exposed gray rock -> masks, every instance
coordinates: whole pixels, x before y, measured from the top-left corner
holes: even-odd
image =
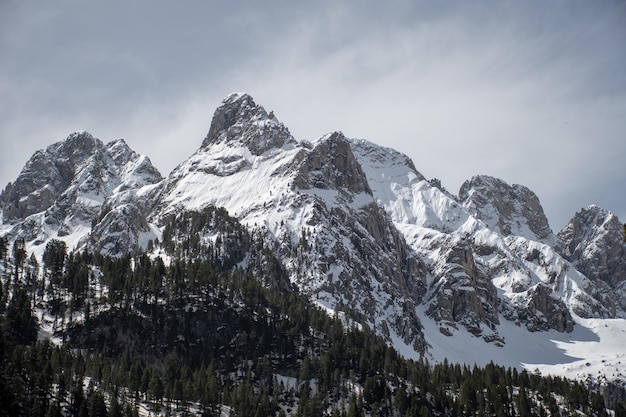
[[[310,152],[302,152],[294,162],[297,167],[298,173],[294,181],[294,186],[302,190],[313,188],[343,190],[353,194],[366,193],[371,195],[372,193],[362,169],[353,154],[349,143],[342,133],[336,132],[329,135],[324,139]]]
[[[535,193],[526,187],[519,185],[510,185],[499,179],[483,175],[474,177],[462,185],[459,194],[459,199],[462,203],[472,214],[492,228],[505,236],[514,235],[522,236],[554,245],[555,238],[539,200]]]
[[[251,96],[244,94],[234,93],[225,98],[214,114],[209,131],[202,144],[202,148],[218,143],[236,141],[247,147],[253,155],[260,155],[273,148],[279,148],[288,143],[296,143],[286,127],[271,113],[271,118],[263,107],[256,104]]]
[[[599,207],[592,205],[577,212],[568,223],[557,235],[557,240],[556,250],[566,259],[572,262],[576,268],[593,282],[597,288],[594,297],[612,312],[611,316],[626,317],[626,246],[623,240],[623,225],[614,214]]]
[[[4,221],[13,225],[11,235],[19,235],[35,245],[40,245],[52,238],[62,238],[81,230],[86,234],[91,226],[95,226],[106,216],[100,212],[103,207],[116,207],[115,213],[124,204],[135,208],[126,210],[137,214],[127,218],[126,227],[130,229],[136,228],[146,231],[144,209],[149,207],[145,198],[138,198],[134,192],[140,188],[158,183],[163,178],[147,157],[139,155],[130,149],[122,139],[106,144],[86,132],[76,132],[68,136],[66,140],[48,146],[45,150],[37,151],[28,162],[14,183],[7,186],[0,197],[0,207],[4,214]],[[120,243],[124,248],[136,247],[137,239]],[[93,241],[100,241],[105,227],[101,225]],[[137,223],[137,215],[141,212],[144,220]],[[109,231],[117,236],[118,229],[114,227]],[[76,235],[73,240],[81,237]]]
[[[427,314],[437,321],[442,321],[455,327],[457,323],[462,325],[469,329],[479,329],[484,325],[493,330],[496,324],[499,324],[498,311],[498,300],[497,291],[490,279],[475,262],[472,246],[467,242],[450,243],[450,247],[445,252],[445,258],[440,261],[445,264],[445,273],[435,284],[437,288],[434,292],[434,299],[429,305]]]
[[[563,257],[573,262],[581,272],[591,279],[599,279],[614,287],[626,280],[626,247],[623,241],[623,225],[615,215],[596,206],[592,205],[577,212],[564,228],[557,234],[558,242],[556,248]]]
[[[562,332],[571,332],[573,329],[574,321],[567,307],[562,300],[557,299],[551,296],[552,291],[547,285],[541,284],[536,284],[528,290],[518,294],[504,304],[502,308],[504,317],[519,324],[523,323],[529,331],[544,331],[552,329]]]

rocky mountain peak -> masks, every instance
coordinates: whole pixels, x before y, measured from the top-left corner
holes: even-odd
[[[47,152],[55,155],[59,157],[66,157],[73,163],[77,163],[90,156],[98,150],[103,148],[103,143],[99,139],[95,138],[87,131],[79,131],[72,133],[63,141],[55,143],[47,148]]]
[[[7,186],[0,197],[0,205],[4,212],[4,217],[9,220],[28,217],[29,215],[43,211],[53,205],[55,201],[69,186],[76,171],[76,167],[103,148],[103,143],[84,130],[70,134],[64,141],[52,144],[45,149],[37,151],[27,162],[15,182]]]
[[[500,179],[484,175],[479,175],[464,183],[459,192],[459,200],[467,210],[493,230],[497,231],[506,236],[525,236],[544,243],[553,244],[555,239],[537,195],[526,187],[518,184],[510,185]]]
[[[106,146],[107,151],[114,161],[119,164],[122,164],[127,162],[135,156],[137,155],[127,144],[124,139],[118,139],[108,143]]]
[[[614,214],[594,205],[592,205],[577,212],[568,223],[557,235],[557,243],[556,248],[563,257],[573,262],[581,272],[590,277],[598,278],[612,286],[615,286],[626,281],[626,265],[624,261],[626,257],[626,248],[623,242],[623,227],[620,221]]]
[[[270,111],[269,115],[262,106],[256,104],[250,95],[243,93],[233,93],[225,98],[215,112],[211,124],[210,129],[202,144],[202,148],[206,148],[213,144],[225,142],[229,143],[238,143],[248,148],[253,155],[260,155],[272,148],[279,148],[290,142],[295,142],[288,130]]]
[[[163,178],[147,157],[137,154],[121,139],[105,144],[85,131],[71,133],[66,139],[36,152],[27,163],[14,183],[8,185],[0,196],[0,210],[9,235],[22,237],[36,246],[43,245],[49,238],[62,238],[74,234],[70,239],[75,243],[88,233],[89,227],[102,221],[108,212],[117,213],[111,207],[123,205],[122,214],[133,212],[140,213],[137,192],[141,187],[158,183]],[[134,220],[127,215],[122,217],[126,221],[123,225],[126,230]],[[136,227],[141,232],[147,231],[145,221]],[[110,226],[106,232],[112,232]]]

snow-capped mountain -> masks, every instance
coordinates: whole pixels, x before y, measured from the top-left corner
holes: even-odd
[[[582,360],[607,379],[625,379],[609,373],[607,366],[616,364],[626,337],[605,343],[605,328],[626,331],[626,270],[620,222],[615,216],[596,207],[581,210],[557,236],[549,226],[538,197],[528,188],[486,176],[477,176],[463,184],[457,197],[445,190],[437,180],[426,180],[406,155],[361,139],[349,139],[339,132],[330,133],[313,142],[297,141],[273,113],[268,113],[247,94],[231,94],[216,110],[208,133],[198,150],[163,179],[147,158],[136,154],[121,140],[106,145],[83,131],[34,154],[14,183],[7,186],[0,197],[0,233],[24,238],[34,251],[53,238],[63,239],[73,248],[87,248],[115,255],[147,248],[148,240],[161,240],[164,225],[173,217],[214,207],[226,210],[239,225],[263,240],[291,283],[318,305],[374,329],[406,356],[484,364],[492,360],[506,365],[521,366],[580,377],[589,373],[562,350],[580,358],[580,344],[597,343]],[[237,258],[242,265],[252,261],[243,252]],[[217,239],[214,234],[199,239]]]
[[[139,249],[141,245],[142,235],[154,235],[142,217],[141,198],[163,179],[147,157],[137,154],[121,139],[106,144],[84,131],[70,134],[66,140],[50,145],[44,150],[37,151],[26,164],[14,183],[9,183],[0,196],[0,209],[2,213],[1,230],[11,238],[24,238],[35,251],[41,251],[49,240],[55,238],[67,241],[70,247],[78,248],[88,245],[101,252],[116,254]]]
[[[274,247],[296,285],[320,304],[332,310],[351,305],[350,312],[366,324],[378,328],[391,339],[399,339],[421,353],[424,349],[424,340],[415,307],[425,289],[420,264],[381,208],[376,204],[364,173],[351,150],[350,142],[340,133],[326,135],[313,144],[297,142],[273,114],[269,114],[247,94],[234,94],[226,98],[215,113],[209,133],[198,151],[175,169],[166,181],[152,217],[156,224],[179,210],[198,210],[211,205],[223,207],[249,228],[261,230]]]

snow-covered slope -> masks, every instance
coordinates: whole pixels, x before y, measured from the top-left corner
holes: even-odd
[[[581,212],[555,237],[536,196],[529,188],[480,175],[464,183],[457,197],[445,190],[437,180],[427,180],[404,154],[363,140],[349,139],[339,132],[330,133],[313,142],[298,142],[273,113],[268,113],[247,94],[228,95],[214,114],[209,130],[199,149],[164,179],[145,157],[136,154],[121,140],[105,144],[83,131],[34,154],[14,183],[7,186],[0,197],[0,233],[12,239],[23,236],[37,254],[51,238],[64,239],[70,248],[87,248],[115,255],[146,248],[149,239],[161,239],[164,225],[174,218],[216,207],[227,211],[214,218],[227,218],[261,238],[288,280],[320,306],[375,329],[406,356],[484,364],[490,361],[576,377],[593,371],[595,380],[626,378],[618,346],[625,342],[626,272],[620,222],[616,217],[594,206]],[[241,266],[251,261],[243,252],[236,258]]]

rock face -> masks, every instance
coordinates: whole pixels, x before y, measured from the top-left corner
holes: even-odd
[[[317,304],[361,324],[370,326],[410,357],[433,353],[425,332],[428,326],[447,336],[470,334],[495,349],[507,347],[501,328],[511,325],[533,332],[572,332],[576,316],[591,318],[626,317],[626,275],[621,223],[611,214],[593,206],[578,213],[556,239],[536,195],[526,187],[479,175],[464,183],[456,197],[435,179],[427,180],[405,154],[363,140],[349,139],[337,131],[312,142],[297,142],[278,119],[245,94],[232,94],[216,109],[208,133],[198,150],[163,179],[147,157],[134,153],[122,139],[106,144],[82,131],[33,155],[13,184],[9,184],[0,196],[0,233],[24,237],[32,249],[41,248],[52,238],[65,240],[72,249],[85,248],[117,256],[146,249],[150,240],[189,239],[189,245],[220,254],[224,268],[244,267],[263,271],[265,285],[294,286]],[[192,256],[190,251],[175,256]]]
[[[472,245],[468,242],[460,242],[446,250],[446,256],[443,262],[447,265],[446,271],[433,288],[435,296],[434,300],[430,303],[426,313],[431,317],[442,324],[455,327],[459,324],[475,332],[482,333],[481,326],[485,326],[492,331],[499,322],[497,290],[488,277],[475,261]]]
[[[0,196],[0,207],[3,213],[3,221],[12,226],[8,235],[23,237],[37,246],[43,246],[50,238],[69,238],[75,246],[79,240],[84,244],[93,243],[95,249],[112,254],[123,254],[131,248],[138,250],[138,232],[150,232],[145,220],[139,197],[143,188],[159,183],[162,179],[160,174],[147,158],[132,151],[122,139],[106,144],[85,131],[70,134],[67,139],[49,146],[46,150],[37,151],[28,162],[14,183],[8,185]],[[102,244],[100,237],[106,234],[111,235],[104,240],[118,240],[114,245],[120,251],[112,251]],[[134,228],[136,232],[134,237],[119,234],[122,228]],[[95,232],[92,240],[83,239],[92,226]],[[135,214],[122,220],[125,215],[117,215],[117,222],[112,222],[113,214],[131,213]]]
[[[568,223],[557,235],[558,242],[556,248],[563,257],[573,263],[579,271],[597,282],[603,295],[603,300],[615,311],[615,303],[621,311],[626,311],[626,246],[623,240],[623,225],[615,215],[596,206],[592,205],[577,212]]]
[[[77,132],[69,135],[65,141],[51,145],[45,150],[37,151],[26,164],[22,171],[14,183],[7,186],[0,197],[5,220],[24,219],[32,214],[39,213],[53,206],[69,188],[78,172],[77,166],[82,168],[88,158],[102,159],[102,154],[97,154],[96,150],[104,148],[102,142],[93,138],[88,132]],[[91,182],[83,182],[81,191],[93,191],[97,192],[102,178],[93,178]]]
[[[202,148],[222,142],[237,142],[248,148],[252,154],[258,156],[270,149],[283,147],[286,143],[295,141],[285,126],[277,120],[273,113],[268,114],[263,107],[257,105],[249,95],[245,94],[234,93],[225,98],[220,107],[215,111],[208,134],[202,144]]]
[[[623,241],[623,226],[616,216],[607,211],[593,205],[577,212],[563,229],[557,235],[558,241],[557,248],[563,257],[573,262],[581,272],[588,276],[599,279],[614,287],[626,281],[626,248]]]
[[[294,181],[295,187],[304,190],[316,188],[342,190],[347,193],[356,194],[364,193],[371,196],[371,191],[361,167],[354,157],[349,143],[342,133],[336,132],[321,139],[311,152],[305,152],[301,153],[302,161],[298,157],[298,174]]]
[[[476,176],[465,182],[460,189],[459,198],[466,209],[493,230],[498,232],[505,236],[513,235],[531,237],[535,240],[547,243],[554,244],[555,239],[538,198],[530,189],[520,185],[508,185],[502,180],[487,176]]]

